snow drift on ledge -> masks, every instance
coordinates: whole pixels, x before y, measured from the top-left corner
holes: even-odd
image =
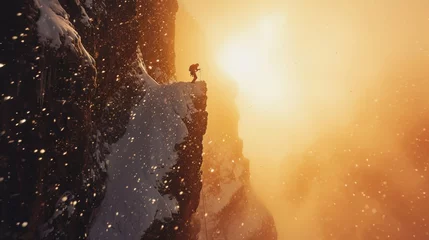
[[[140,239],[144,232],[154,220],[169,217],[178,210],[177,200],[172,196],[167,195],[162,196],[157,188],[166,174],[177,161],[177,156],[175,152],[175,146],[183,141],[188,132],[183,119],[190,119],[192,114],[198,111],[191,100],[193,96],[197,97],[205,94],[205,82],[189,83],[174,83],[170,85],[158,85],[152,82],[144,97],[131,115],[131,119],[124,137],[113,146],[112,153],[108,158],[108,172],[109,178],[105,198],[100,208],[95,221],[90,231],[90,239]]]

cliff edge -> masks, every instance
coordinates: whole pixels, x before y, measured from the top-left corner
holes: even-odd
[[[196,210],[199,200],[199,194],[201,189],[202,139],[205,132],[207,123],[206,100],[206,86],[204,82],[194,83],[176,83],[169,85],[158,85],[151,87],[131,114],[132,118],[125,134],[113,147],[112,154],[107,158],[108,164],[108,176],[106,196],[98,212],[98,216],[90,232],[90,239],[191,239],[189,229],[192,225],[188,221]]]

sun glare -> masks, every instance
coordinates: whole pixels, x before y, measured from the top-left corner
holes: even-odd
[[[264,18],[259,23],[255,24],[256,28],[248,32],[244,32],[226,41],[219,55],[218,60],[220,65],[238,84],[240,94],[244,97],[251,100],[253,104],[265,107],[281,100],[285,96],[283,91],[285,75],[275,67],[274,62],[278,60],[277,54],[273,47],[276,43],[276,31],[281,31],[276,28],[278,22],[270,18]]]

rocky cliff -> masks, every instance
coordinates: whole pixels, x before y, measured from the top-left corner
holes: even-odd
[[[207,118],[205,107],[205,88],[203,84],[192,86],[188,85],[160,86],[148,75],[144,62],[146,57],[159,60],[174,59],[174,53],[166,51],[169,42],[155,43],[166,36],[161,30],[174,24],[174,4],[166,5],[159,3],[148,11],[143,11],[141,6],[151,1],[87,0],[18,0],[5,3],[0,10],[0,72],[1,80],[0,95],[0,182],[1,192],[0,239],[86,239],[90,235],[96,237],[97,230],[103,227],[102,220],[108,212],[105,205],[112,200],[111,192],[119,191],[115,187],[123,187],[116,181],[131,176],[139,169],[149,170],[140,178],[144,185],[137,187],[135,194],[151,190],[157,196],[143,195],[156,202],[163,200],[169,203],[171,215],[166,214],[166,207],[148,208],[156,212],[156,217],[140,216],[145,223],[138,222],[128,224],[148,226],[149,230],[141,228],[132,239],[151,239],[152,227],[161,222],[175,237],[186,236],[189,226],[190,216],[198,204],[198,196],[200,186],[201,144]],[[136,148],[141,143],[141,151],[137,149],[133,169],[123,169],[129,159],[116,148],[129,140],[130,133],[135,138]],[[167,64],[160,66],[161,71],[172,75],[174,65]],[[163,131],[170,136],[170,142],[164,142],[155,130]],[[156,140],[159,149],[147,150],[146,143],[150,145]],[[165,27],[156,28],[146,27],[152,24],[163,22]],[[140,130],[135,130],[136,119],[147,119],[139,123]],[[159,112],[160,108],[170,109],[171,115]],[[120,210],[121,216],[133,217],[128,212]],[[173,119],[178,125],[162,125]],[[156,173],[157,169],[163,169],[164,174]],[[149,135],[140,135],[146,131],[151,131]],[[146,47],[145,42],[150,42],[152,47]],[[104,232],[110,228],[107,223]]]
[[[126,134],[117,143],[112,146],[112,153],[108,158],[108,180],[106,196],[98,211],[97,218],[90,232],[91,239],[152,239],[193,239],[192,234],[190,220],[198,205],[201,186],[201,179],[200,168],[202,161],[202,137],[205,133],[207,121],[206,102],[206,87],[204,82],[194,84],[184,83],[177,83],[165,86],[157,85],[150,88],[132,113],[132,119],[128,125]]]
[[[146,53],[144,60],[149,74],[158,82],[165,83],[174,82],[176,70],[175,65],[175,32],[176,26],[175,22],[178,9],[178,4],[177,0],[165,0],[161,1],[157,0],[138,0],[138,9],[141,15],[139,13],[140,23],[141,21],[140,28],[142,36],[142,40],[139,45],[142,51]]]

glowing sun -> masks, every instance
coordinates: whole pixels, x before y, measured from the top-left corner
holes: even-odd
[[[282,92],[284,76],[276,67],[279,60],[278,54],[273,46],[278,43],[276,36],[280,30],[277,28],[279,21],[275,18],[265,18],[258,23],[256,27],[247,32],[243,32],[225,42],[218,56],[218,62],[222,69],[232,77],[238,84],[240,94],[250,99],[259,105],[264,106],[272,104],[279,100],[283,97],[284,93]]]

